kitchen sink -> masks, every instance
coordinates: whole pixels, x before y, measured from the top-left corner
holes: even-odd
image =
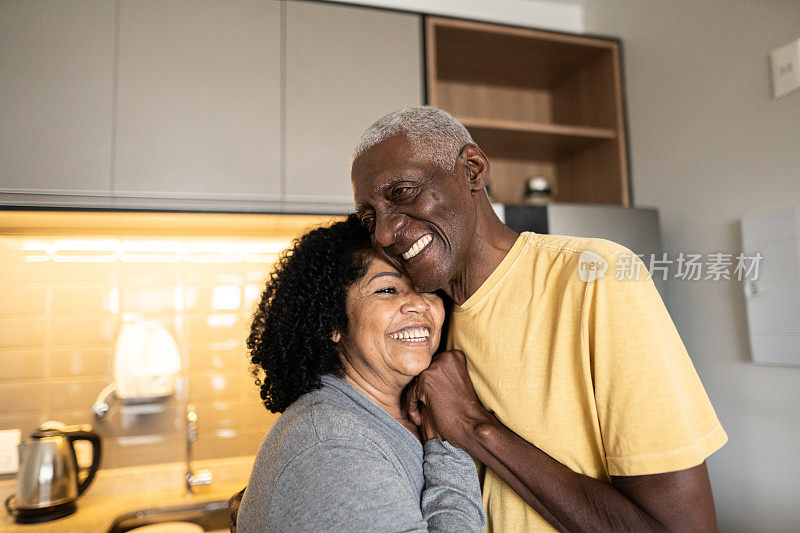
[[[120,515],[113,521],[108,533],[121,533],[133,531],[137,528],[149,525],[171,522],[193,523],[200,526],[205,531],[229,531],[230,517],[227,500],[216,501],[164,507],[158,507],[138,510]]]

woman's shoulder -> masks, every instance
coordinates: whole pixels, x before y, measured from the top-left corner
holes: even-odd
[[[322,387],[306,393],[288,407],[271,428],[262,443],[256,458],[255,468],[265,473],[277,474],[286,466],[309,451],[324,454],[342,451],[370,456],[378,460],[387,462],[397,469],[403,470],[403,464],[412,458],[422,460],[422,448],[414,436],[404,428],[400,427],[391,417],[344,380],[334,376],[323,376]]]
[[[370,496],[380,491],[407,514],[419,513],[419,495],[417,487],[407,475],[401,460],[391,448],[391,444],[363,419],[335,402],[312,395],[286,409],[261,445],[239,512],[240,523],[246,526],[240,530],[347,530],[336,523],[352,524],[375,519],[372,515],[367,516],[363,506]]]
[[[294,402],[278,419],[266,435],[256,456],[251,482],[256,478],[262,482],[270,480],[274,483],[288,465],[301,463],[310,456],[337,454],[343,452],[360,455],[366,454],[396,463],[396,454],[392,452],[391,444],[384,438],[365,420],[323,394],[317,394],[313,391]]]
[[[351,492],[353,501],[360,501],[375,488],[370,485],[393,486],[410,501],[418,502],[422,479],[422,452],[417,458],[414,450],[386,428],[379,413],[360,404],[358,395],[341,384],[326,381],[322,388],[305,394],[291,405],[277,420],[262,443],[256,459],[240,511],[240,518],[251,524],[269,524],[277,516],[283,516],[282,509],[298,505],[319,508],[317,500],[327,498],[331,490]]]
[[[357,414],[350,406],[336,401],[324,390],[310,392],[291,405],[280,417],[271,430],[266,440],[270,440],[274,432],[275,441],[305,443],[303,447],[321,445],[335,445],[335,441],[363,441],[366,445],[379,437],[374,421],[366,420],[361,413]]]
[[[269,450],[273,456],[280,451],[293,455],[305,448],[343,439],[353,439],[365,434],[370,435],[376,432],[369,421],[355,414],[353,407],[333,394],[326,386],[305,394],[292,403],[278,418],[266,435],[262,443],[260,453]]]

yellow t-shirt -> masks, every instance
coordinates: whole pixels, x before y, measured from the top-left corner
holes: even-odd
[[[463,305],[453,307],[448,345],[465,353],[472,382],[482,404],[510,429],[574,471],[608,482],[613,475],[642,475],[682,470],[699,464],[727,440],[688,355],[644,264],[630,250],[607,240],[523,233],[495,271]],[[492,471],[480,466],[484,505],[488,514],[487,531],[508,532],[553,529]]]

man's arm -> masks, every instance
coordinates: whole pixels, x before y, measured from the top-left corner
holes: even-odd
[[[676,472],[641,476],[615,477],[610,484],[574,472],[513,432],[482,407],[474,392],[462,352],[452,351],[440,354],[414,384],[407,395],[409,414],[417,424],[422,422],[418,401],[424,404],[443,438],[455,445],[464,448],[494,472],[553,526],[563,531],[633,530],[637,531],[670,530],[716,531],[715,513],[709,480],[705,464]]]

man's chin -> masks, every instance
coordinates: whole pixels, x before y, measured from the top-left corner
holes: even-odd
[[[385,249],[375,246],[374,248],[377,253],[385,260],[390,264],[397,269],[401,271],[406,271],[405,266],[400,258],[394,255],[387,253]]]
[[[426,257],[421,261],[410,264],[404,261],[403,270],[407,273],[414,283],[416,289],[420,292],[434,292],[446,289],[447,285],[446,277],[438,269],[430,267],[437,263],[430,257]]]

